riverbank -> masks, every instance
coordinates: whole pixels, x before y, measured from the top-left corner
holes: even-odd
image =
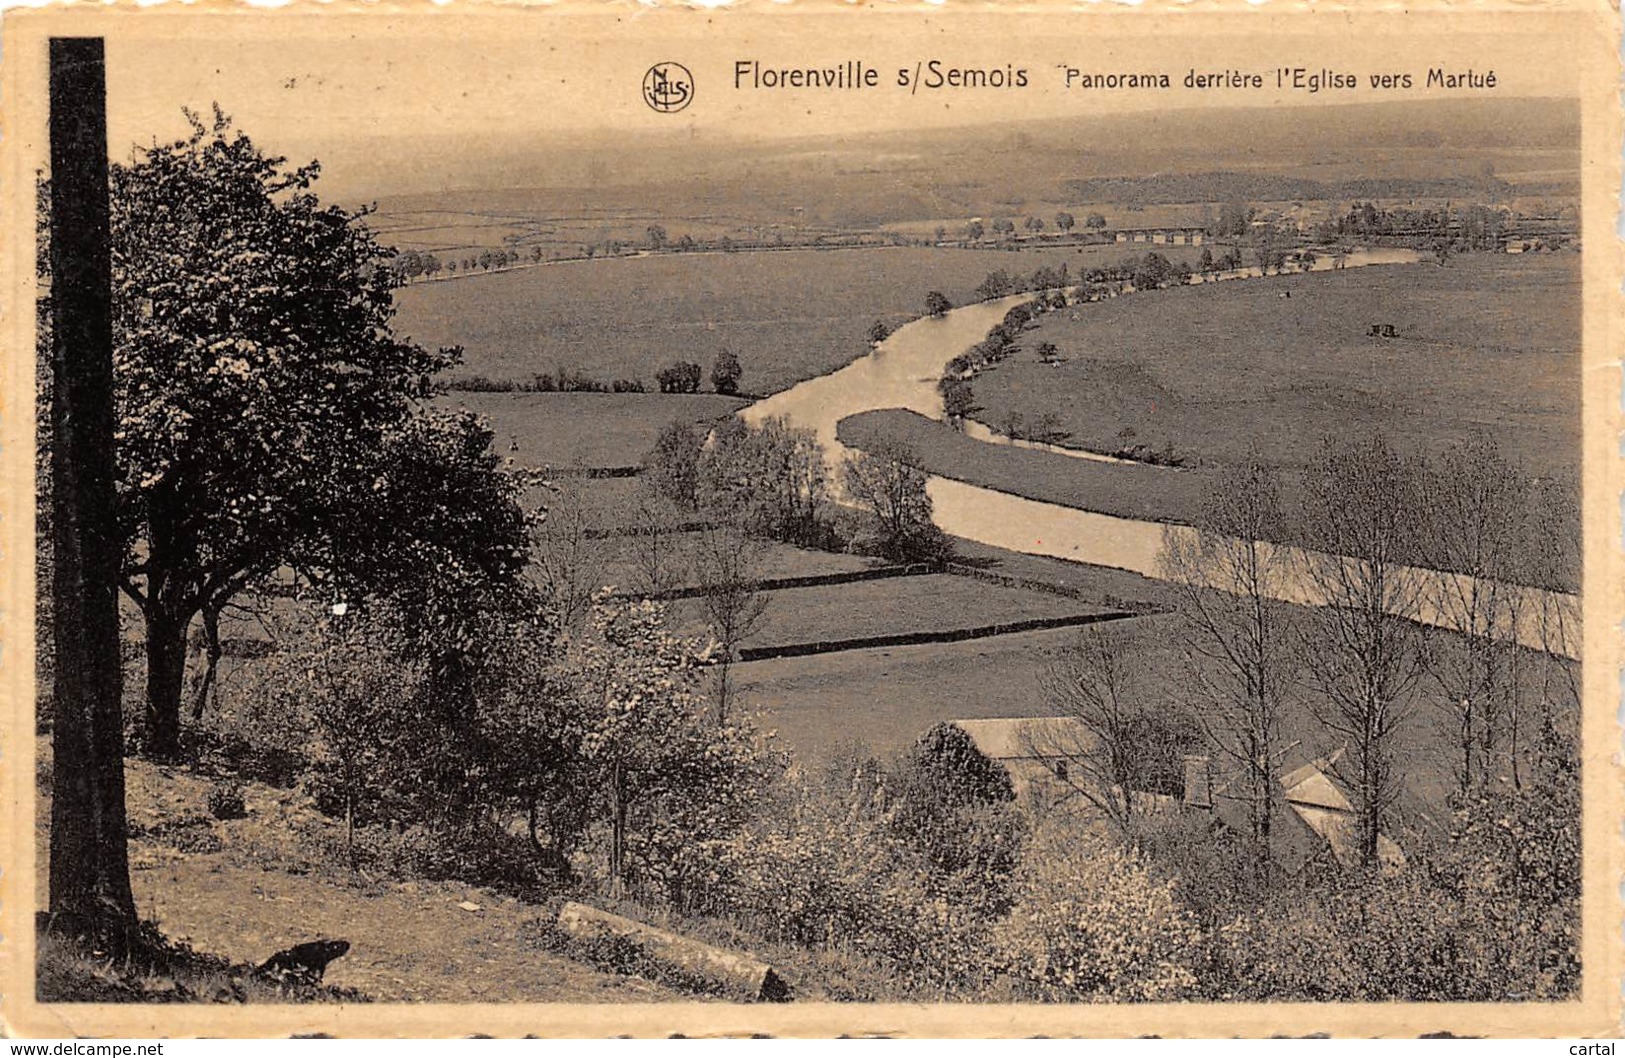
[[[778,414],[815,431],[833,463],[846,455],[840,423],[866,412],[891,414],[856,420],[844,434],[854,445],[880,437],[879,429],[901,430],[927,471],[937,525],[952,535],[1003,549],[1120,569],[1149,577],[1165,577],[1161,557],[1166,533],[1192,521],[1200,503],[1200,477],[1163,468],[1098,465],[1060,455],[977,441],[925,420],[941,419],[943,406],[934,386],[944,364],[977,342],[1014,306],[1033,297],[1025,294],[965,307],[903,326],[869,355],[836,372],[798,385],[739,412],[749,422]],[[1523,615],[1516,624],[1496,632],[1530,647],[1577,658],[1579,649],[1578,598],[1558,592],[1519,587]],[[1320,606],[1310,567],[1334,558],[1294,549],[1293,574],[1271,589],[1280,601]],[[1416,267],[1419,257],[1404,265],[1387,252],[1366,258],[1350,255],[1312,279],[1332,283],[1369,266]],[[1421,594],[1435,596],[1460,578],[1417,568]],[[1414,611],[1407,605],[1402,615],[1429,624],[1452,628],[1452,617],[1435,605]],[[1125,297],[1131,303],[1177,298],[1180,291],[1158,291]],[[1551,635],[1552,613],[1561,614],[1562,633]],[[1252,285],[1240,273],[1224,286]],[[1289,535],[1284,545],[1304,542]],[[1078,306],[1079,315],[1095,306]]]

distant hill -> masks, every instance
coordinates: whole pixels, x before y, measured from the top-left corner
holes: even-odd
[[[695,140],[686,135],[619,137],[577,135],[527,143],[468,137],[415,143],[413,165],[370,191],[386,211],[420,209],[509,210],[533,215],[570,208],[644,209],[670,216],[726,216],[751,223],[791,222],[846,227],[1042,209],[1077,201],[1164,202],[1461,195],[1527,188],[1534,194],[1572,194],[1579,184],[1579,106],[1574,99],[1478,99],[1353,105],[1189,110],[1009,122],[968,127],[830,138]]]

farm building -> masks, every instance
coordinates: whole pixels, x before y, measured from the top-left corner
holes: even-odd
[[[1010,778],[1019,804],[1038,815],[1060,807],[1086,809],[1087,803],[1078,789],[1081,776],[1071,773],[1068,766],[1087,756],[1094,739],[1085,726],[1073,717],[1037,717],[955,720],[950,722],[965,732],[983,755],[1004,767]],[[1178,804],[1176,795],[1135,790],[1132,795],[1150,810],[1171,810]]]
[[[1329,860],[1343,867],[1357,866],[1360,858],[1355,835],[1355,810],[1347,795],[1330,774],[1341,755],[1341,749],[1327,758],[1316,760],[1284,772],[1279,779],[1284,795],[1276,804],[1271,827],[1271,841],[1277,863],[1287,874],[1296,875],[1315,863]],[[1229,792],[1227,783],[1216,782],[1209,757],[1187,757],[1184,804],[1188,810],[1211,812],[1215,826],[1228,827],[1242,834],[1251,831],[1247,803],[1236,793]],[[1379,835],[1379,857],[1385,871],[1399,870],[1406,863],[1402,849],[1386,835]]]
[[[1087,756],[1095,740],[1085,726],[1075,718],[1054,716],[950,721],[969,737],[983,755],[1005,767],[1020,805],[1037,815],[1058,809],[1089,809],[1080,789],[1076,762]],[[1332,862],[1348,868],[1358,864],[1353,804],[1331,774],[1342,751],[1290,769],[1279,776],[1283,795],[1275,804],[1271,832],[1277,864],[1287,873],[1295,876],[1316,863]],[[1208,814],[1214,827],[1249,834],[1248,805],[1227,781],[1221,781],[1209,756],[1185,756],[1182,789],[1175,791],[1133,791],[1133,796],[1145,811],[1159,812],[1180,810]],[[1404,867],[1405,853],[1385,834],[1379,838],[1379,856],[1386,871]]]

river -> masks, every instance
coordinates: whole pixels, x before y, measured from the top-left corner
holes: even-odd
[[[1022,294],[954,309],[940,317],[923,317],[899,328],[869,354],[832,373],[805,381],[739,411],[752,424],[777,416],[815,432],[833,469],[848,453],[835,434],[839,421],[870,410],[905,409],[939,421],[944,413],[936,385],[946,362],[983,339],[1011,308],[1034,296]],[[950,535],[1008,550],[1121,569],[1164,580],[1160,559],[1166,533],[1192,533],[1187,527],[1124,518],[1030,499],[933,475],[927,481],[937,524]],[[1579,601],[1575,596],[1520,586],[1494,585],[1520,615],[1515,627],[1498,628],[1497,635],[1578,659],[1580,648]],[[1309,564],[1340,561],[1298,548],[1282,548],[1283,568],[1298,572],[1279,579],[1274,595],[1282,601],[1310,605],[1322,603]],[[1403,266],[1422,260],[1414,251],[1380,249],[1318,259],[1313,271],[1331,271],[1376,265]],[[1455,595],[1472,582],[1456,575],[1420,569],[1405,571],[1414,590],[1426,600]],[[1425,604],[1416,618],[1425,624],[1455,629],[1454,609]],[[1238,281],[1259,276],[1258,269],[1243,269],[1211,276],[1206,281]],[[983,427],[970,435],[987,443],[1012,443]],[[1113,461],[1099,454],[1060,450],[1077,457]]]

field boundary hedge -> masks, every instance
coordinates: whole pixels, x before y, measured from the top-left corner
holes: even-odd
[[[623,478],[635,477],[643,473],[644,467],[637,465],[621,465],[619,466],[597,467],[557,466],[545,468],[544,473],[550,477],[580,477],[590,479]]]
[[[641,525],[618,525],[603,527],[592,527],[584,530],[582,536],[587,539],[607,539],[653,535],[657,531]],[[702,520],[693,520],[660,527],[657,532],[671,534],[679,534],[708,531],[717,528],[717,522]]]
[[[746,647],[738,650],[737,661],[745,662],[812,655],[862,649],[957,642],[1031,631],[1081,626],[1108,621],[1134,618],[1142,615],[1126,611],[1109,611],[1101,613],[1035,618],[963,629],[901,633],[760,647]]]
[[[944,572],[938,565],[920,563],[823,574],[810,574],[758,580],[751,583],[751,589],[759,591],[773,591],[798,588],[838,585],[900,577],[932,575]],[[685,586],[652,593],[628,592],[616,593],[615,598],[640,599],[664,602],[701,597],[707,593],[701,586]]]
[[[962,563],[951,561],[943,565],[943,572],[950,575],[968,577],[1008,588],[1026,590],[1049,594],[1076,600],[1094,601],[1099,595],[1085,590],[1038,579],[994,572]]]

